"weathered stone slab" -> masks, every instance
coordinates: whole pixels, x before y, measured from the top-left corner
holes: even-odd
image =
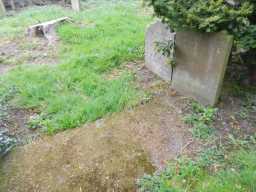
[[[164,56],[163,55],[162,53],[157,50],[157,46],[156,44],[160,42],[166,42],[170,40],[174,40],[175,34],[171,32],[170,28],[166,25],[159,21],[157,21],[157,22],[149,26],[149,27],[146,33],[145,48],[145,63],[148,68],[153,72],[155,73],[163,79],[167,81],[171,81],[172,71],[171,65],[169,64],[168,63],[168,58]]]
[[[181,32],[173,34],[168,26],[158,21],[149,27],[146,34],[145,55],[145,62],[147,67],[153,72],[158,75],[163,79],[167,81],[172,81],[172,87],[182,94],[193,98],[205,105],[214,105],[217,103],[220,93],[225,72],[233,42],[233,37],[224,32],[216,33]],[[168,58],[157,50],[156,42],[167,42],[174,39],[176,43],[175,52],[176,67],[174,68],[173,75],[171,65],[168,63],[170,58]]]
[[[72,9],[79,12],[81,8],[80,0],[71,0]]]
[[[172,87],[182,94],[189,96],[197,100],[201,103],[207,105],[214,105],[217,103],[220,93],[225,72],[228,61],[230,55],[233,42],[233,37],[229,35],[224,32],[214,33],[181,32],[176,33],[176,47],[175,51],[176,55],[176,66],[174,70],[173,78],[172,83]]]

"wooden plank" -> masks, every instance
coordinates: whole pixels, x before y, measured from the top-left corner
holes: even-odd
[[[30,26],[29,29],[33,29],[41,26],[48,26],[56,24],[60,22],[66,21],[70,21],[72,20],[68,17],[62,17],[57,19],[49,21],[48,21],[34,25]]]
[[[63,22],[66,21],[71,22],[71,19],[68,17],[63,17],[61,18],[60,18],[53,20],[37,24],[29,27],[27,31],[28,36],[31,37],[39,36],[44,37],[50,42],[48,43],[53,43],[57,40],[57,36],[55,32],[55,28],[58,24]]]

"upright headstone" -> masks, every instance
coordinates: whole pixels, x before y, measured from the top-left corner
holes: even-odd
[[[80,0],[71,0],[72,9],[79,12],[81,8]]]
[[[172,40],[174,40],[174,33],[171,33],[171,32],[170,28],[166,25],[159,21],[157,21],[157,22],[149,26],[149,27],[146,34],[145,49],[145,63],[148,68],[153,72],[155,73],[163,79],[167,81],[171,81],[172,74],[172,70],[171,66],[168,62],[168,58],[167,58],[160,52],[159,51],[157,47],[157,43],[163,43]]]
[[[146,34],[145,51],[145,61],[146,65],[150,70],[158,75],[163,79],[167,81],[172,81],[172,87],[182,94],[193,98],[205,105],[214,105],[217,103],[220,93],[225,72],[229,57],[231,52],[233,41],[233,37],[224,32],[214,33],[183,32],[177,32],[175,39],[176,46],[175,47],[175,55],[176,65],[172,73],[171,65],[168,63],[169,59],[162,55],[156,47],[156,42],[165,42],[173,39],[174,35],[166,25],[158,21],[150,26]]]
[[[0,0],[0,16],[4,15],[6,11],[5,8],[4,4],[2,0]]]
[[[176,33],[176,47],[175,51],[176,55],[176,66],[174,70],[173,78],[172,83],[172,87],[182,94],[189,96],[197,100],[201,103],[207,105],[214,105],[217,103],[220,93],[226,69],[233,43],[233,37],[224,32],[214,33],[181,32]]]

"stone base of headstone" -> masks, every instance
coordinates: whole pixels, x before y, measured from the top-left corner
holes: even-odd
[[[175,52],[176,66],[174,69],[172,79],[172,87],[180,93],[186,96],[191,97],[205,105],[214,105],[217,103],[220,93],[226,69],[233,43],[233,37],[224,32],[214,33],[181,32],[176,32],[176,45]],[[171,80],[171,66],[167,64],[168,59],[159,53],[155,48],[155,42],[168,40],[173,37],[172,34],[167,26],[159,22],[158,22],[150,26],[146,34],[145,57],[146,66],[152,71],[158,75],[163,79],[169,81]]]

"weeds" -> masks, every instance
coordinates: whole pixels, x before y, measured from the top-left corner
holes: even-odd
[[[232,135],[230,135],[226,140],[219,143],[214,143],[204,149],[195,158],[187,158],[183,156],[176,160],[171,161],[164,170],[157,172],[153,175],[146,175],[138,181],[138,187],[140,192],[185,192],[183,191],[193,192],[252,192],[256,191],[256,155],[255,151],[256,141],[256,135],[252,136],[248,136],[243,139],[236,138]],[[202,139],[209,139],[209,137],[213,132],[212,125],[216,115],[217,109],[209,107],[204,107],[198,103],[192,102],[190,106],[190,113],[184,118],[185,122],[191,125],[193,136]],[[244,98],[246,98],[243,102],[244,111],[249,111],[253,110],[255,105],[253,97],[246,95],[242,92]],[[247,114],[245,113],[245,118],[247,118]]]
[[[213,121],[215,117],[217,110],[216,108],[209,107],[205,107],[195,102],[192,102],[191,105],[191,114],[186,115],[184,118],[185,123],[186,123],[192,126],[192,133],[194,137],[202,139],[206,139],[211,135],[213,134],[214,130],[212,126]]]
[[[241,108],[236,114],[236,115],[242,119],[247,119],[250,115],[250,113],[255,112],[256,112],[256,98],[254,94],[250,93],[246,94],[245,94],[243,98],[243,102]]]
[[[189,158],[184,158],[170,163],[163,172],[156,173],[152,176],[146,175],[138,181],[139,192],[181,192],[185,191],[194,192],[246,192],[244,191],[252,192],[256,190],[256,167],[255,136],[253,140],[235,141],[238,143],[248,143],[245,145],[240,145],[240,147],[234,147],[230,142],[228,146],[219,148],[213,147],[202,152],[197,159],[193,160]]]

